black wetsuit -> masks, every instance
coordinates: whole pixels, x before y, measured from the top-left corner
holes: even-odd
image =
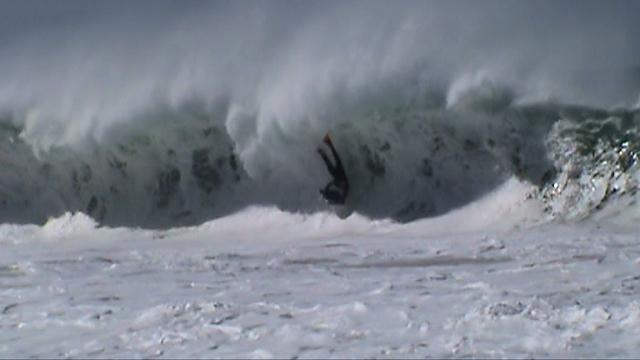
[[[333,180],[325,186],[325,188],[320,190],[320,192],[325,199],[331,204],[337,204],[342,205],[345,203],[349,188],[348,180],[340,158],[331,141],[325,141],[330,148],[335,161],[335,165],[331,163],[327,155],[323,149],[319,148],[318,151],[333,178]]]

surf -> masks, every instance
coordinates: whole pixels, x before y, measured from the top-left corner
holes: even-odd
[[[577,9],[568,23],[552,4],[473,4],[462,11],[458,5],[432,2],[393,5],[378,1],[365,8],[359,3],[328,3],[305,6],[268,2],[253,4],[165,2],[151,10],[142,5],[104,4],[66,15],[63,27],[54,17],[31,28],[16,23],[2,48],[0,101],[0,222],[40,223],[69,211],[82,211],[104,225],[167,227],[195,224],[234,213],[251,206],[271,206],[294,213],[313,213],[327,209],[317,195],[328,179],[314,149],[324,133],[330,132],[344,161],[351,187],[350,198],[355,212],[372,219],[390,219],[403,223],[441,215],[476,202],[514,178],[537,189],[533,196],[548,205],[548,218],[587,218],[616,202],[621,209],[632,205],[637,174],[638,45],[627,40],[638,32],[629,7],[596,5]],[[612,18],[616,18],[616,26],[597,28]],[[28,15],[33,4],[17,9]]]
[[[440,215],[478,200],[512,178],[534,186],[535,196],[546,204],[549,218],[577,219],[591,216],[613,202],[626,201],[631,207],[637,195],[640,116],[636,110],[607,110],[551,103],[527,105],[508,104],[499,109],[476,105],[460,108],[417,104],[410,98],[401,102],[365,106],[345,112],[329,129],[345,164],[351,184],[351,202],[355,211],[372,219],[387,218],[402,222]],[[225,110],[212,111],[201,105],[192,104],[175,110],[159,109],[131,122],[134,126],[116,128],[105,141],[79,147],[59,146],[37,155],[19,134],[24,130],[6,118],[0,131],[0,157],[4,165],[0,177],[2,200],[2,217],[5,221],[41,223],[50,217],[69,211],[81,211],[106,224],[138,226],[187,225],[226,215],[253,205],[274,206],[289,212],[311,213],[324,210],[317,192],[329,178],[314,150],[319,137],[311,133],[305,138],[281,136],[278,148],[283,151],[281,159],[264,158],[270,171],[256,175],[249,174],[241,153],[224,127],[228,114]]]

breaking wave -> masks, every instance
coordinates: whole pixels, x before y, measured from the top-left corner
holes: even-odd
[[[402,222],[439,215],[479,199],[514,177],[535,187],[529,196],[545,204],[548,219],[579,219],[631,206],[636,200],[638,177],[638,96],[640,89],[638,2],[581,3],[567,11],[565,2],[389,2],[329,1],[320,3],[156,1],[87,3],[81,0],[53,4],[33,2],[0,5],[0,222],[39,223],[68,211],[82,211],[102,224],[165,227],[197,223],[255,205],[275,206],[288,211],[307,213],[327,209],[317,191],[330,179],[315,149],[328,131],[342,156],[352,187],[350,198],[355,211],[371,218],[390,218]]]
[[[269,144],[262,144],[263,154],[239,151],[240,145],[230,137],[229,120],[237,122],[238,110],[223,102],[214,107],[194,102],[173,109],[163,108],[150,111],[127,123],[132,125],[115,127],[103,141],[73,146],[55,146],[39,153],[23,140],[18,119],[4,118],[0,127],[0,218],[6,222],[43,222],[49,217],[69,211],[82,211],[104,224],[158,227],[191,224],[228,214],[250,205],[274,205],[288,211],[307,213],[326,209],[317,192],[330,178],[315,151],[325,130],[331,132],[352,183],[352,199],[355,211],[372,218],[389,218],[406,221],[438,215],[476,200],[514,176],[536,187],[530,196],[545,202],[547,219],[581,219],[592,215],[612,203],[635,205],[640,177],[640,114],[633,110],[608,110],[552,103],[516,104],[506,90],[486,90],[470,92],[455,103],[448,103],[444,93],[421,91],[409,96],[366,99],[346,108],[322,122],[331,126],[292,133],[281,129],[273,133]]]

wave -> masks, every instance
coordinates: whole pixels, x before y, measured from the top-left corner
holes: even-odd
[[[311,5],[271,1],[251,2],[114,2],[95,4],[71,1],[60,4],[0,4],[0,74],[0,222],[38,222],[67,211],[83,211],[102,223],[152,227],[197,223],[253,205],[273,205],[288,211],[307,213],[326,208],[317,192],[329,179],[315,149],[324,134],[330,131],[347,167],[355,210],[365,216],[405,222],[444,213],[475,201],[513,177],[539,189],[532,196],[547,205],[549,218],[584,218],[635,197],[638,99],[640,84],[638,32],[636,2],[580,3],[568,12],[563,2],[484,2],[478,5],[455,2],[325,2]]]
[[[275,121],[268,130],[264,130],[259,142],[239,140],[238,118],[255,122],[255,116],[225,102],[212,106],[194,101],[175,108],[159,107],[112,129],[102,141],[87,142],[74,146],[57,146],[38,152],[23,139],[20,119],[5,117],[0,123],[0,219],[4,222],[39,223],[68,211],[82,211],[103,224],[151,227],[164,227],[192,224],[229,214],[251,205],[273,205],[287,211],[309,213],[327,209],[317,192],[330,178],[315,150],[325,131],[330,132],[345,164],[352,186],[351,196],[355,211],[370,218],[389,218],[402,222],[439,215],[475,201],[514,176],[536,188],[529,196],[546,204],[546,219],[582,219],[593,215],[615,203],[630,207],[636,202],[640,171],[640,113],[631,109],[608,110],[555,103],[518,104],[506,89],[470,90],[452,102],[445,92],[429,90],[415,92],[410,96],[374,96],[338,109],[321,122],[325,127],[296,129],[284,128]]]

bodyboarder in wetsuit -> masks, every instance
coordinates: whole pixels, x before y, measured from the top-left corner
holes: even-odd
[[[332,163],[323,149],[318,148],[318,152],[322,158],[329,172],[334,179],[319,191],[328,202],[329,204],[336,205],[344,205],[349,189],[349,183],[340,158],[332,143],[331,139],[326,135],[323,140],[329,147],[335,160],[335,164]]]

